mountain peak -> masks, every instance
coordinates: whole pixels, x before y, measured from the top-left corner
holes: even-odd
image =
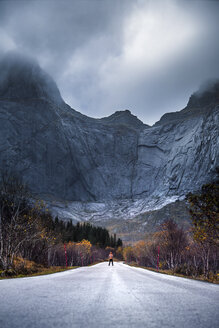
[[[185,120],[189,117],[202,115],[207,112],[215,109],[218,104],[219,106],[219,79],[215,80],[208,81],[201,85],[198,91],[194,92],[190,97],[188,103],[186,107],[180,111],[167,113],[163,115],[159,121],[155,123],[155,125],[166,124],[175,121],[181,120]]]
[[[145,124],[134,115],[130,112],[132,111],[125,109],[127,110],[122,110],[116,111],[111,115],[107,117],[102,118],[101,121],[107,124],[118,125],[124,125],[137,129],[142,128],[149,127],[149,126]]]
[[[134,116],[131,112],[130,110],[127,109],[123,110],[115,111],[115,113],[111,115],[117,114],[115,115],[121,115],[119,114],[126,115],[133,115]]]
[[[0,65],[1,76],[0,79],[0,98],[3,99],[12,100],[43,99],[54,103],[59,105],[63,103],[61,96],[56,84],[50,76],[42,70],[37,62],[33,59],[27,56],[24,56],[18,53],[10,52],[1,60]]]
[[[219,79],[215,80],[213,80],[207,81],[203,84],[200,86],[199,90],[192,94],[187,105],[187,109],[194,108],[198,108],[205,107],[211,105],[215,105],[219,103]]]

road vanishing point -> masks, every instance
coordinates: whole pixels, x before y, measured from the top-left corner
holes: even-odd
[[[131,267],[120,262],[116,262],[113,267],[104,262],[90,267],[85,267],[45,276],[0,280],[0,328],[29,328],[36,327],[43,328],[62,327],[69,328],[79,327],[83,328],[120,327],[146,327],[151,328],[156,327],[215,328],[219,326],[218,306],[219,302],[219,285],[161,274],[139,268]]]

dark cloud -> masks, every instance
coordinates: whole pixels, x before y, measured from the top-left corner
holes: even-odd
[[[184,107],[191,93],[195,91],[204,80],[219,77],[219,56],[218,35],[219,1],[138,0],[134,1],[122,0],[90,0],[66,1],[62,0],[10,1],[0,1],[0,53],[14,49],[35,57],[40,63],[55,79],[65,100],[74,108],[88,115],[95,117],[103,117],[119,109],[129,109],[146,123],[152,124],[163,114],[168,111],[175,111]]]

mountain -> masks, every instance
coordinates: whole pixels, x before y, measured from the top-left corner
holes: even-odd
[[[219,166],[219,133],[218,124],[219,120],[218,81],[209,89],[200,91],[192,95],[185,109],[179,112],[166,114],[152,127],[144,124],[129,111],[118,111],[106,118],[94,119],[81,114],[65,104],[55,83],[33,60],[12,54],[6,57],[0,64],[1,75],[0,82],[0,169],[15,171],[21,175],[33,193],[46,200],[54,212],[58,212],[60,216],[77,220],[89,220],[100,222],[106,218],[120,220],[131,219],[142,213],[159,208],[178,199],[182,199],[187,192],[200,189],[201,185],[213,179],[215,166]]]
[[[0,79],[0,99],[19,101],[25,100],[42,99],[53,102],[57,104],[65,104],[56,85],[52,78],[47,74],[39,67],[38,63],[31,58],[25,57],[19,54],[15,53],[9,53],[0,63],[0,70],[1,74]]]
[[[100,119],[100,121],[106,124],[113,125],[125,125],[133,129],[143,129],[150,126],[145,124],[141,121],[128,110],[124,110],[122,111],[117,111],[113,114],[108,117],[103,117],[105,118]]]
[[[164,114],[161,118],[155,125],[165,124],[171,122],[183,120],[187,120],[193,117],[200,117],[201,115],[205,115],[212,112],[218,106],[219,102],[219,80],[215,80],[203,84],[198,91],[191,95],[187,105],[184,109],[178,112]]]

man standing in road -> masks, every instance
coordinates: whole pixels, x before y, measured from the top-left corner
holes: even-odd
[[[111,262],[113,267],[113,254],[111,251],[109,254],[109,267]]]

